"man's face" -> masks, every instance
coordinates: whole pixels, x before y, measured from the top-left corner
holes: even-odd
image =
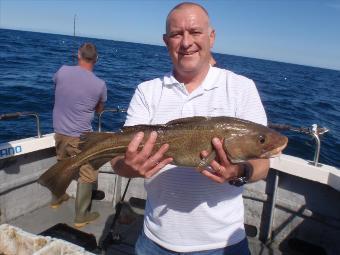
[[[195,6],[186,6],[171,13],[168,19],[167,32],[163,37],[164,41],[167,46],[170,56],[172,59],[175,71],[181,74],[190,73],[197,73],[204,69],[209,64],[210,54],[210,50],[213,45],[215,37],[215,33],[209,26],[209,22],[208,17],[203,10]]]

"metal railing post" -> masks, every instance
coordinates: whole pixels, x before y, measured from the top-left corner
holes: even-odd
[[[16,119],[20,117],[27,116],[34,116],[36,119],[37,133],[37,137],[40,138],[41,138],[42,134],[41,136],[40,125],[40,121],[38,113],[32,112],[14,112],[16,113],[11,113],[1,114],[0,116],[0,120],[11,120]]]
[[[269,221],[268,230],[266,238],[266,243],[270,242],[272,237],[272,228],[273,226],[275,209],[277,197],[277,192],[279,180],[279,173],[276,169],[275,171],[275,175],[273,191],[271,203]]]
[[[319,166],[318,164],[321,144],[320,137],[320,136],[329,131],[329,129],[327,128],[318,127],[318,125],[313,123],[312,128],[299,127],[301,128],[288,125],[280,124],[276,124],[270,123],[268,126],[271,128],[281,130],[287,130],[305,134],[310,135],[315,139],[316,143],[316,148],[314,154],[314,162],[310,163],[315,166]]]
[[[41,138],[42,134],[41,136],[40,124],[40,120],[38,114],[34,113],[31,115],[35,116],[36,120],[37,130],[37,137],[40,138]]]
[[[100,114],[99,112],[98,119],[98,132],[101,132],[102,128],[102,117],[105,112],[111,112],[116,113],[121,112],[125,112],[128,110],[124,109],[123,109],[119,107],[115,108],[104,109]]]
[[[314,163],[313,161],[314,166],[318,166],[318,163],[320,151],[320,141],[319,134],[317,132],[317,124],[313,124],[312,127],[312,134],[311,134],[314,138],[316,142],[316,147],[314,155]]]

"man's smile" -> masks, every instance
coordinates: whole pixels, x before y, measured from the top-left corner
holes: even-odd
[[[188,51],[182,52],[184,51],[179,52],[179,55],[192,55],[198,52],[198,50],[193,50],[195,51]]]

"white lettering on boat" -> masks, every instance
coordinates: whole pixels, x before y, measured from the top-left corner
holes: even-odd
[[[18,146],[5,148],[1,149],[0,150],[0,158],[11,156],[15,155],[22,152],[22,148],[19,144]]]

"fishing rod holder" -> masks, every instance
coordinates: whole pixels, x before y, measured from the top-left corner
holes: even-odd
[[[116,108],[111,108],[103,110],[100,114],[99,112],[98,119],[98,132],[101,132],[102,126],[102,115],[106,112],[120,113],[121,112],[127,112],[127,110],[119,107],[119,106]]]
[[[316,143],[316,147],[314,155],[314,163],[313,161],[314,166],[318,166],[319,157],[321,144],[320,138],[320,134],[321,135],[329,131],[329,129],[325,128],[318,128],[317,124],[313,124],[311,129],[311,133],[310,133],[313,138],[314,138]]]
[[[30,116],[34,116],[36,119],[37,133],[37,137],[40,138],[41,138],[40,123],[40,121],[38,113],[32,112],[13,112],[15,113],[11,113],[1,114],[0,117],[0,121],[3,120],[11,120],[18,119],[20,117]]]

